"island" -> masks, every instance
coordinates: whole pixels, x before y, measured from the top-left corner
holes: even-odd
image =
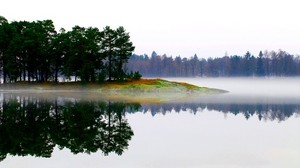
[[[2,93],[17,94],[38,94],[48,99],[54,96],[68,97],[82,97],[87,100],[90,99],[100,99],[142,102],[152,102],[171,101],[190,98],[194,96],[198,97],[202,95],[223,93],[226,91],[196,86],[185,83],[173,82],[161,79],[143,79],[139,70],[129,70],[130,66],[128,62],[133,55],[135,48],[130,38],[130,35],[123,26],[113,28],[106,26],[101,30],[96,27],[82,27],[78,25],[73,26],[71,30],[66,30],[62,28],[57,32],[52,20],[24,21],[9,21],[4,17],[0,16],[0,58],[0,70],[1,81],[0,90]]]
[[[82,97],[86,99],[102,99],[120,101],[141,102],[139,103],[148,102],[162,102],[180,100],[207,95],[218,94],[226,93],[227,91],[223,90],[205,87],[201,87],[182,82],[168,81],[169,80],[158,79],[145,79],[122,81],[109,81],[101,83],[92,83],[70,82],[62,82],[58,83],[52,82],[42,82],[44,83],[36,82],[23,82],[0,84],[0,92],[4,93],[21,94],[39,94],[39,96],[51,97],[52,96],[75,97]]]

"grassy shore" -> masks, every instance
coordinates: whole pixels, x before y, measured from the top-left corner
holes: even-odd
[[[54,93],[58,94],[78,96],[80,92],[86,95],[99,95],[99,97],[107,99],[120,100],[124,100],[140,102],[145,102],[149,101],[153,102],[170,101],[174,100],[190,98],[196,96],[215,94],[225,93],[226,91],[204,87],[197,86],[186,83],[179,82],[175,82],[159,79],[142,79],[138,80],[119,82],[114,81],[102,83],[88,83],[84,84],[75,82],[61,83],[22,83],[0,84],[0,91],[5,92],[32,93]]]

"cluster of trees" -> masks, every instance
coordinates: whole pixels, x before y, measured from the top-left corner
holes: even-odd
[[[235,76],[293,76],[300,75],[300,57],[292,55],[284,51],[280,50],[278,52],[272,51],[259,52],[258,56],[255,56],[248,52],[243,56],[233,55],[235,56],[226,56],[219,58],[207,58],[209,59],[200,58],[196,55],[190,58],[173,57],[164,55],[160,56],[153,52],[151,56],[145,55],[133,55],[129,60],[127,65],[129,70],[138,71],[144,76],[151,77],[184,77],[207,76],[217,77],[222,76],[226,77]]]
[[[82,153],[93,153],[98,151],[102,151],[106,155],[112,152],[120,155],[128,148],[129,142],[134,134],[125,117],[125,111],[132,109],[138,109],[141,105],[133,103],[101,102],[81,101],[66,101],[62,102],[56,99],[51,101],[47,101],[39,98],[18,97],[12,96],[4,98],[0,105],[1,108],[0,113],[0,161],[4,160],[7,155],[25,156],[30,155],[40,157],[50,157],[56,145],[61,149],[66,148],[75,154]]]
[[[71,31],[67,31],[62,28],[59,32],[56,31],[52,21],[48,20],[28,22],[29,21],[16,21],[8,22],[5,18],[0,16],[0,66],[3,82],[32,81],[38,81],[42,82],[49,81],[59,82],[59,75],[68,78],[74,77],[84,82],[91,82],[107,80],[121,80],[127,77],[123,66],[132,54],[135,48],[130,40],[129,33],[122,27],[118,27],[117,29],[113,29],[108,26],[101,31],[97,28],[92,27],[86,28],[78,26],[74,26]]]

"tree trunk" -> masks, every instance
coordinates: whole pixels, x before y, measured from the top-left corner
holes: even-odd
[[[109,55],[109,68],[108,66],[109,74],[109,79],[107,80],[111,81],[112,77],[111,74],[112,72],[111,65],[112,67],[111,62],[112,58],[111,60],[111,55]]]
[[[56,64],[55,69],[55,81],[57,84],[58,80],[58,66]]]

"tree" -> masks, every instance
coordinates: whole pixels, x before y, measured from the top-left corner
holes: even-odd
[[[25,40],[23,35],[22,32],[24,32],[24,29],[28,22],[22,21],[24,22],[13,22],[6,25],[5,28],[6,37],[4,38],[6,43],[5,47],[6,49],[4,50],[6,50],[3,57],[3,74],[4,82],[5,84],[8,79],[11,83],[12,81],[16,82],[21,72],[21,61],[23,58],[25,54],[23,51]]]
[[[108,73],[108,80],[111,81],[113,77],[112,72],[113,74],[113,63],[115,58],[114,57],[116,54],[116,50],[115,46],[116,42],[116,34],[114,30],[113,30],[108,26],[106,26],[103,31],[101,37],[101,42],[100,47],[101,45],[100,52],[106,60],[106,64]]]
[[[127,62],[135,48],[130,40],[130,38],[129,33],[125,31],[124,27],[121,26],[116,29],[116,36],[117,34],[116,41],[116,68],[116,75],[115,77],[119,80],[123,80],[124,76],[125,78],[125,73],[123,67],[124,64],[127,63]]]
[[[58,79],[59,73],[63,73],[64,67],[63,65],[67,64],[65,58],[69,57],[66,55],[70,54],[69,49],[70,51],[69,44],[69,37],[65,30],[63,29],[61,29],[59,33],[55,34],[52,41],[51,40],[50,49],[50,57],[51,71],[54,72],[54,81],[58,83]]]
[[[37,33],[37,38],[39,50],[38,52],[37,61],[39,66],[38,69],[38,81],[45,82],[43,81],[48,81],[52,74],[51,69],[51,50],[50,45],[51,47],[51,42],[57,33],[53,24],[53,20],[45,20],[41,21],[38,21],[34,24],[36,33]]]
[[[74,76],[75,76],[75,81],[79,75],[81,78],[81,80],[85,80],[85,79],[82,73],[83,70],[82,70],[84,63],[84,55],[85,55],[87,39],[84,38],[85,28],[78,26],[74,26],[71,31],[68,32],[69,44],[69,53],[66,58],[65,73],[67,77]]]
[[[8,46],[8,42],[10,41],[11,37],[10,38],[11,32],[11,28],[9,24],[8,23],[7,19],[1,16],[0,17],[0,58],[1,64],[0,64],[3,76],[3,82],[6,83],[7,70],[4,67],[4,66],[6,62],[6,57]]]
[[[0,59],[2,60],[4,50],[4,46],[3,48],[5,42],[3,37],[2,37],[4,34],[3,30],[4,24],[5,26],[8,22],[7,19],[2,16],[0,16]]]
[[[265,74],[265,70],[263,58],[263,54],[261,50],[259,53],[259,55],[257,59],[257,70],[256,74],[259,76],[264,76]]]
[[[104,58],[100,53],[100,46],[101,34],[98,28],[94,28],[90,27],[91,28],[87,28],[85,32],[85,36],[88,40],[87,43],[85,59],[85,63],[84,68],[87,74],[89,74],[90,75],[86,77],[90,79],[90,81],[95,82],[96,80],[96,75],[98,79],[100,79],[99,76],[102,76],[104,72],[103,60]]]
[[[108,26],[106,26],[103,31],[102,33],[100,47],[100,52],[106,60],[106,64],[108,72],[108,80],[110,81],[113,79],[118,79],[120,80],[125,77],[125,73],[123,67],[124,63],[126,63],[131,55],[134,49],[135,48],[130,40],[129,32],[128,34],[123,27],[120,27],[115,30],[112,29]]]
[[[251,74],[251,62],[250,64],[251,55],[249,51],[247,51],[243,58],[242,74],[246,76],[250,76]]]

